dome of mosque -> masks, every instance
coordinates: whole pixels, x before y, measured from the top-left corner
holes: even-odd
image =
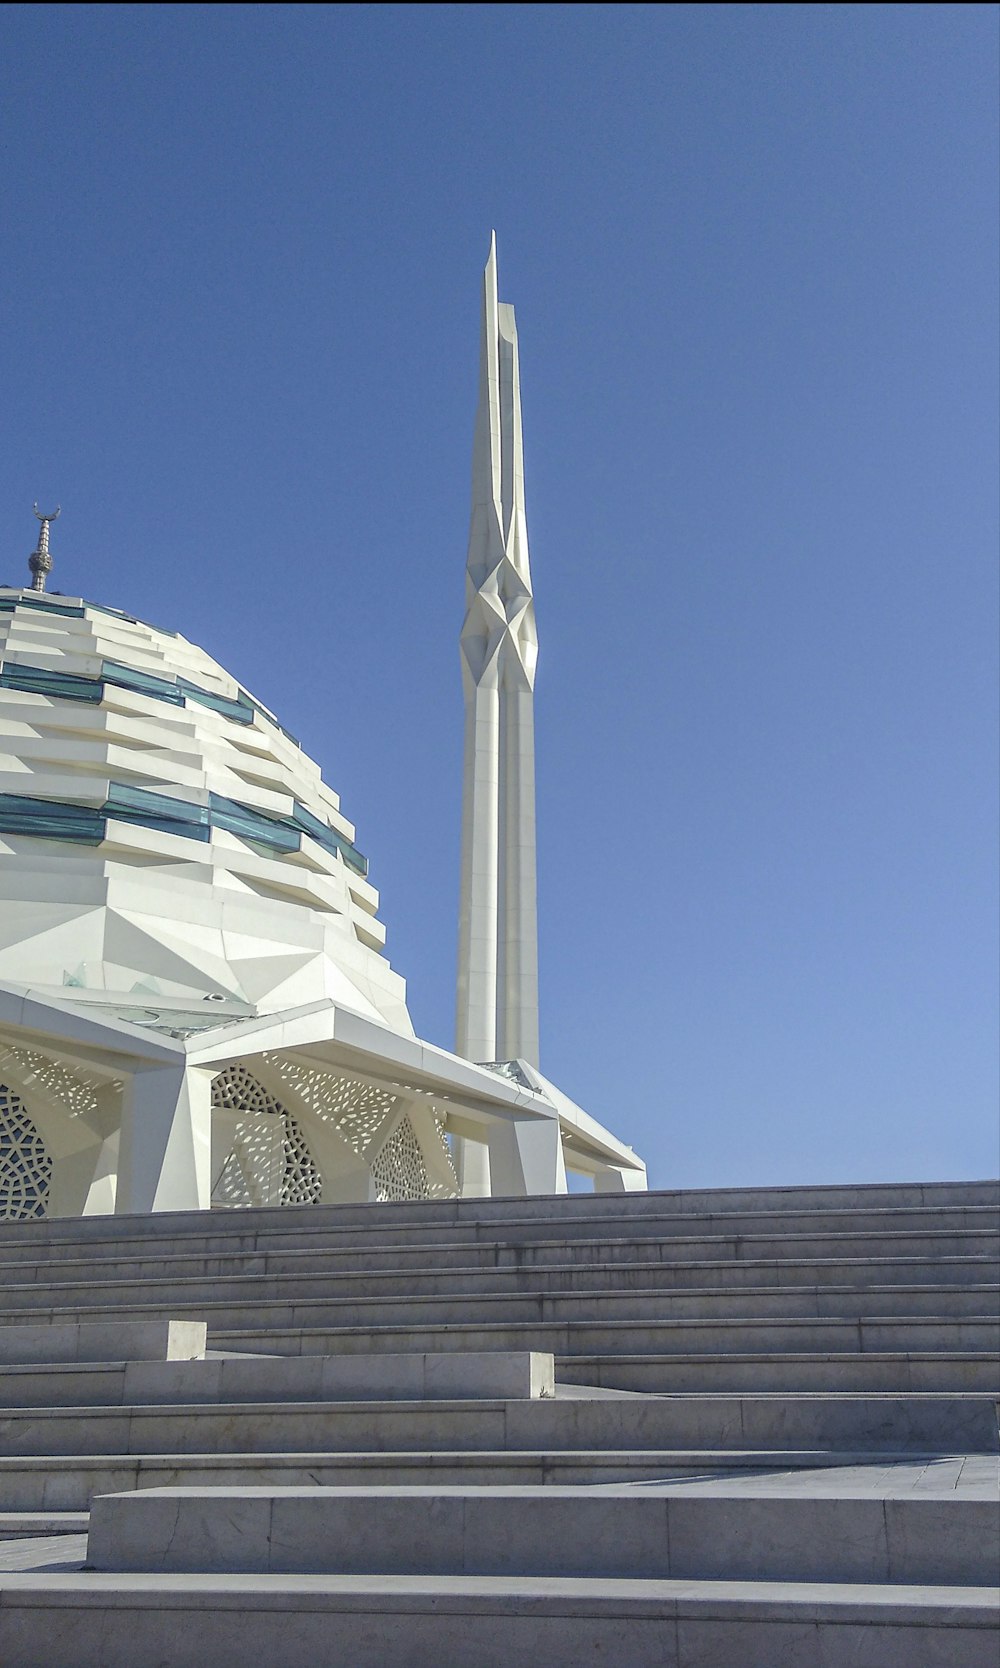
[[[224,1018],[277,1012],[329,997],[406,1035],[412,1034],[402,979],[389,967],[367,864],[333,789],[279,720],[198,646],[118,610],[40,590],[0,588],[0,981],[96,1002],[143,1023],[186,1030]]]

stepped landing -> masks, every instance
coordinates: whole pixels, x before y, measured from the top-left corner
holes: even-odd
[[[288,1665],[453,1665],[620,1664],[622,1668],[891,1667],[994,1668],[1000,1641],[997,1391],[1000,1387],[1000,1187],[998,1183],[590,1196],[25,1222],[0,1228],[0,1654],[6,1668],[117,1668],[153,1660],[170,1668],[244,1668],[248,1650]]]

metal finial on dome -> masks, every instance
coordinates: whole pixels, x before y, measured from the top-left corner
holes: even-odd
[[[51,522],[58,518],[61,512],[61,505],[54,512],[46,513],[40,512],[36,501],[34,505],[34,513],[41,523],[37,547],[29,557],[28,563],[32,576],[31,589],[37,592],[44,592],[47,576],[52,566],[52,557],[49,550],[49,530]]]

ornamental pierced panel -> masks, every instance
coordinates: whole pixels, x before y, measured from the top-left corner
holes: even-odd
[[[286,1057],[266,1055],[267,1063],[316,1117],[333,1125],[358,1156],[363,1156],[397,1105],[398,1095],[386,1089],[312,1069]]]
[[[422,1200],[429,1197],[428,1177],[422,1153],[409,1118],[405,1115],[373,1163],[372,1172],[375,1184],[375,1196],[378,1201]]]
[[[212,1080],[212,1106],[221,1110],[268,1114],[281,1117],[286,1112],[282,1104],[262,1086],[242,1064],[233,1064]]]
[[[0,1220],[20,1220],[46,1217],[53,1163],[43,1140],[19,1095],[5,1083],[0,1083]]]
[[[0,1071],[5,1067],[22,1082],[29,1085],[35,1083],[50,1097],[64,1104],[71,1116],[92,1120],[100,1112],[97,1088],[106,1085],[121,1095],[122,1081],[100,1079],[87,1073],[84,1068],[76,1067],[72,1069],[35,1050],[2,1048],[0,1052]]]
[[[241,1113],[233,1135],[233,1147],[212,1193],[212,1204],[226,1209],[257,1205],[292,1205],[318,1203],[322,1196],[322,1178],[299,1123],[289,1111],[241,1065],[230,1066],[213,1081],[212,1102],[214,1109]]]

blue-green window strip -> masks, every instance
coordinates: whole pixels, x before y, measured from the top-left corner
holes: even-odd
[[[21,690],[27,692],[99,704],[103,696],[103,685],[95,680],[71,674],[9,662],[0,668],[0,687]]]
[[[94,611],[124,622],[143,626],[158,633],[176,639],[179,633],[164,628],[151,625],[118,609],[89,602],[78,605],[69,604],[55,600],[59,592],[40,595],[23,592],[18,597],[0,598],[0,613],[11,613],[20,607],[58,615],[83,619],[87,611]]]
[[[20,597],[0,599],[0,612],[13,613],[16,608],[25,608],[67,617],[84,618],[84,607],[56,602],[49,598],[24,595]]]
[[[104,660],[102,664],[101,677],[104,682],[180,706],[184,706],[184,695],[176,682],[148,674],[114,661]]]
[[[298,851],[301,845],[301,834],[285,819],[270,817],[213,794],[211,798],[211,816],[213,825],[281,852]]]
[[[253,709],[246,698],[233,699],[205,689],[183,678],[174,681],[143,672],[116,662],[107,660],[102,663],[102,676],[105,682],[164,700],[176,705],[184,705],[189,698],[243,724],[253,724]]]
[[[363,876],[367,874],[368,867],[367,860],[346,837],[322,822],[304,807],[295,801],[293,819],[297,826],[327,850],[339,852],[350,867]]]
[[[0,794],[0,832],[97,845],[105,839],[106,822],[102,812],[92,807],[59,803],[8,794]]]
[[[105,684],[128,689],[182,708],[191,700],[217,711],[243,725],[252,725],[255,708],[247,696],[233,699],[205,690],[183,679],[176,682],[146,674],[112,661],[103,661],[100,679],[96,679],[8,662],[0,671],[0,686],[99,704],[103,698]]]
[[[105,814],[119,820],[206,842],[210,839],[211,827],[208,806],[121,784],[112,783],[103,809]]]
[[[99,810],[8,794],[0,796],[0,830],[95,843],[104,838],[105,820],[109,818],[205,842],[210,840],[212,827],[226,830],[275,852],[284,853],[300,850],[303,832],[331,851],[338,852],[352,869],[365,876],[368,862],[356,848],[297,803],[293,817],[271,816],[217,794],[209,794],[208,804],[189,801],[126,784],[112,783],[105,803]]]
[[[124,687],[182,706],[188,697],[245,725],[252,724],[255,711],[297,748],[302,748],[298,738],[284,727],[261,703],[241,688],[234,699],[203,689],[183,678],[173,681],[140,672],[114,660],[102,663],[102,681]],[[0,598],[0,613],[13,613],[16,608],[26,608],[78,618],[84,618],[86,608],[132,623],[143,623],[116,610],[89,603],[84,606],[57,604],[47,599],[22,597],[16,598]],[[162,635],[177,637],[177,633],[160,631]],[[79,695],[80,699],[102,698]]]
[[[234,699],[201,689],[184,679],[178,679],[179,686],[188,696],[201,704],[213,709],[241,724],[248,725],[253,724],[254,708],[247,698],[241,694]]]

